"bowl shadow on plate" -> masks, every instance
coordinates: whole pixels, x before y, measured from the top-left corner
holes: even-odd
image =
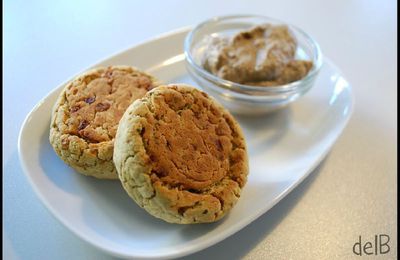
[[[310,187],[316,179],[324,165],[326,157],[310,174],[306,179],[277,204],[246,227],[222,241],[214,245],[199,252],[177,259],[189,259],[193,260],[200,259],[207,259],[211,257],[214,259],[241,259],[258,244],[269,235],[290,212],[301,199],[308,191]]]
[[[249,153],[250,158],[253,154],[255,155],[266,151],[271,149],[284,137],[288,130],[290,119],[292,113],[290,107],[286,107],[268,114],[260,116],[251,116],[235,115],[235,117],[239,123],[245,135]]]

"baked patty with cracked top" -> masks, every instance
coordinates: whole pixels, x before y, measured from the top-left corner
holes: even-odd
[[[59,157],[78,172],[87,175],[103,179],[118,179],[112,158],[113,157],[114,139],[119,121],[128,106],[135,100],[142,97],[155,86],[155,79],[151,76],[132,67],[124,66],[112,66],[105,68],[97,68],[84,73],[68,83],[59,96],[52,113],[50,129],[50,142]]]
[[[184,224],[211,222],[219,220],[235,205],[246,182],[248,173],[248,159],[244,137],[238,124],[229,112],[204,93],[188,85],[174,84],[155,88],[129,106],[121,120],[116,134],[114,150],[114,162],[124,188],[133,200],[152,215],[168,222]]]

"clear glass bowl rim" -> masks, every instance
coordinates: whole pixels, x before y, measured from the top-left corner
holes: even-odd
[[[196,73],[207,80],[213,82],[217,86],[243,94],[253,92],[258,94],[264,93],[268,95],[275,93],[285,93],[301,91],[303,85],[308,85],[303,83],[313,79],[319,71],[322,65],[322,53],[319,44],[308,34],[296,26],[289,24],[278,19],[260,15],[248,15],[244,14],[240,15],[218,16],[202,22],[189,32],[185,39],[184,46],[184,51],[186,60]],[[268,20],[270,21],[287,25],[290,29],[295,31],[303,36],[308,42],[311,45],[313,53],[315,57],[313,60],[313,66],[310,72],[302,79],[288,84],[276,86],[262,87],[246,85],[237,83],[217,77],[204,69],[195,62],[191,53],[191,46],[194,35],[201,29],[211,24],[233,19],[239,19],[242,18],[255,18]]]

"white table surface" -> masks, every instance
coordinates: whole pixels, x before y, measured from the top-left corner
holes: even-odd
[[[277,18],[299,26],[314,36],[321,46],[323,53],[339,66],[352,85],[356,100],[355,111],[346,129],[322,164],[300,185],[276,206],[246,228],[220,243],[186,258],[196,259],[359,259],[351,251],[360,234],[363,240],[372,240],[376,234],[389,234],[391,251],[379,259],[397,259],[397,222],[396,218],[397,166],[397,3],[393,0],[380,1],[354,0],[321,1],[315,0],[291,1],[240,1],[236,0],[226,1],[205,0],[199,1],[110,1],[103,0],[71,1],[37,1],[5,0],[4,5],[3,78],[3,237],[3,259],[108,259],[113,258],[80,240],[53,218],[35,195],[22,171],[17,151],[17,136],[24,118],[34,105],[51,90],[71,76],[103,58],[165,32],[189,25],[193,25],[213,16],[244,13],[260,14]]]

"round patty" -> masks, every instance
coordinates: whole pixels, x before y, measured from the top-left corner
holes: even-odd
[[[104,179],[117,179],[118,177],[112,160],[115,136],[119,121],[127,108],[133,101],[144,96],[146,92],[154,87],[155,79],[151,76],[139,71],[135,68],[124,66],[113,66],[105,68],[97,68],[84,73],[68,83],[60,95],[53,109],[50,128],[50,142],[59,157],[78,172],[82,174]]]
[[[120,122],[117,133],[114,150],[114,160],[119,176],[124,188],[133,200],[151,214],[168,222],[182,224],[212,222],[220,219],[235,205],[246,182],[248,171],[248,159],[244,137],[239,126],[233,117],[229,113],[206,94],[190,86],[181,84],[175,85],[160,86],[150,91],[142,98],[135,101],[126,111]]]

